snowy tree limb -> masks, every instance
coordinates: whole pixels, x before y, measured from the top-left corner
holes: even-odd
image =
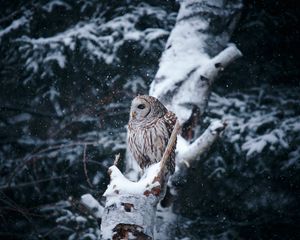
[[[149,239],[153,238],[153,228],[155,220],[156,207],[159,200],[160,185],[157,181],[153,184],[153,178],[159,171],[159,164],[157,164],[152,166],[146,174],[145,177],[138,182],[132,182],[125,177],[116,166],[113,166],[109,169],[111,181],[104,195],[106,198],[106,202],[103,216],[101,226],[102,239],[130,239],[134,238],[143,239]]]
[[[177,163],[179,168],[183,166],[184,164],[187,168],[191,166],[193,161],[197,160],[202,154],[208,151],[213,144],[217,139],[226,126],[226,123],[219,121],[213,121],[203,134],[192,143],[188,144],[186,140],[181,137],[179,141],[179,148],[180,150],[177,155]]]
[[[109,186],[104,195],[106,198],[106,205],[102,219],[101,230],[103,239],[130,239],[134,237],[142,239],[149,239],[153,238],[153,231],[157,204],[160,198],[160,185],[157,181],[153,182],[158,173],[160,168],[159,163],[150,168],[145,177],[138,182],[133,182],[127,179],[119,170],[115,165],[110,168],[110,173],[111,181]]]
[[[217,120],[212,122],[209,127],[205,130],[201,136],[196,139],[193,143],[189,144],[183,137],[179,136],[178,137],[177,154],[176,158],[177,170],[171,179],[171,185],[176,186],[181,186],[181,183],[185,183],[186,174],[188,174],[188,170],[191,166],[195,166],[196,162],[202,159],[201,156],[207,152],[208,152],[225,128],[227,124],[224,122]]]

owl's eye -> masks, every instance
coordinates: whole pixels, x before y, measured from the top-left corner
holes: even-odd
[[[145,107],[145,105],[143,104],[141,104],[136,107],[139,109],[144,109]]]

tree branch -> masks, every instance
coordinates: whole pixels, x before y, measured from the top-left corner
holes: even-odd
[[[102,217],[104,209],[104,207],[100,205],[98,201],[90,194],[83,194],[80,199],[80,203],[87,209],[88,209],[91,215],[98,220],[100,220]]]
[[[190,167],[193,163],[193,161],[195,161],[204,153],[208,151],[217,139],[222,131],[226,128],[226,123],[219,121],[214,121],[214,122],[210,124],[210,125],[202,135],[196,139],[193,143],[189,144],[182,138],[181,137],[179,141],[180,141],[178,149],[177,160],[178,166],[182,168],[183,164],[187,167]],[[186,145],[182,147],[181,146],[181,145]]]
[[[86,179],[87,182],[90,187],[92,188],[94,187],[89,178],[88,175],[87,167],[86,162],[87,162],[86,157],[87,144],[84,144],[83,157],[83,162],[84,172]]]
[[[59,180],[71,177],[69,176],[65,175],[63,176],[53,177],[42,179],[37,180],[35,181],[27,182],[15,185],[10,185],[8,184],[0,186],[0,190],[11,189],[21,188],[30,186],[41,183],[52,181]]]
[[[22,108],[14,106],[0,106],[1,111],[15,111],[24,113],[25,112],[39,117],[54,118],[58,119],[62,119],[62,116],[59,116],[54,114],[41,112],[35,111],[31,109],[25,108],[27,107]]]
[[[170,161],[170,156],[175,145],[176,145],[177,139],[177,135],[179,134],[180,128],[181,128],[178,120],[177,120],[171,135],[164,153],[162,158],[160,162],[160,170],[157,177],[159,178],[159,181],[162,186],[166,180],[167,182],[166,176],[168,173],[167,164],[168,166],[168,161]]]

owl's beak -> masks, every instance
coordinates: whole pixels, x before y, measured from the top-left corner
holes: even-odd
[[[131,114],[131,118],[135,119],[134,118],[136,117],[136,112],[134,110]]]

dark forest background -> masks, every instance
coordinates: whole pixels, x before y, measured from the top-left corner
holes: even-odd
[[[100,200],[108,182],[107,169],[112,163],[116,153],[125,154],[126,126],[131,98],[140,93],[146,93],[158,67],[158,62],[169,34],[174,25],[179,5],[174,1],[110,1],[104,0],[1,1],[0,9],[0,171],[0,239],[97,239],[100,235],[97,221],[80,207],[78,200],[82,194],[89,193]],[[170,239],[300,239],[300,138],[299,21],[300,1],[265,1],[245,0],[240,21],[232,37],[244,56],[229,67],[216,82],[204,121],[198,131],[202,132],[212,119],[227,120],[228,126],[223,136],[196,168],[190,170],[189,177],[174,206],[177,219],[173,224],[173,229]],[[85,152],[88,178],[84,172],[83,161]]]

